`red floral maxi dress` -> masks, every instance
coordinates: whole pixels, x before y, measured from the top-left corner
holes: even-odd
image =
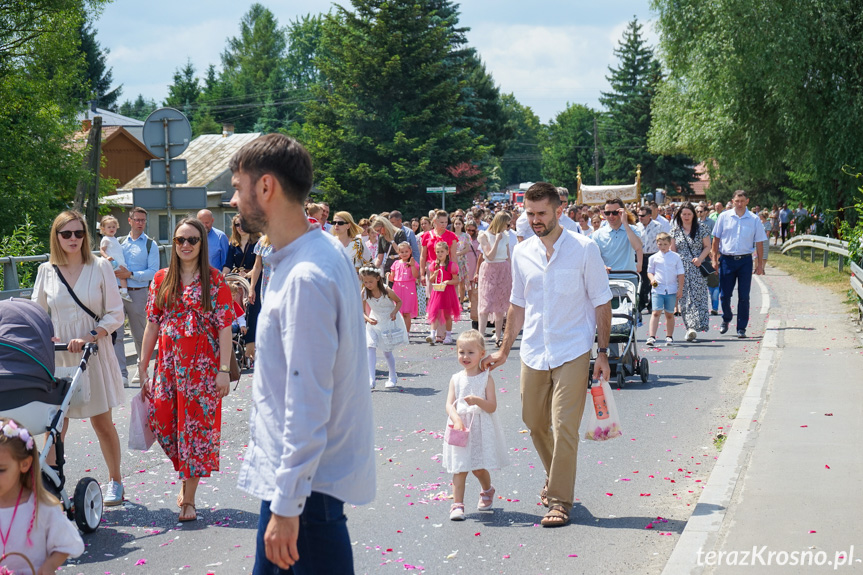
[[[156,273],[150,288],[147,310],[148,320],[159,325],[158,351],[149,414],[150,426],[163,450],[171,460],[181,479],[196,477],[209,477],[212,471],[218,471],[221,417],[221,401],[215,388],[219,364],[219,349],[218,332],[232,323],[233,317],[231,293],[220,272],[210,268],[210,290],[213,312],[203,312],[200,279],[196,278],[192,284],[183,287],[182,296],[169,309],[160,309],[156,303],[156,295],[168,270],[163,269]]]

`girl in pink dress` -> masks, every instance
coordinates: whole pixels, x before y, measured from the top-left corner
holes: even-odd
[[[428,321],[435,333],[435,339],[430,335],[426,338],[427,342],[432,344],[436,343],[452,344],[452,322],[460,318],[461,307],[455,287],[459,282],[457,264],[451,261],[449,255],[449,246],[444,242],[438,242],[435,246],[436,260],[428,267],[428,274],[431,287],[427,307]],[[445,287],[441,290],[435,288],[440,285]],[[445,326],[445,338],[442,334]]]
[[[416,318],[418,314],[417,281],[419,274],[419,264],[413,259],[410,243],[403,242],[398,245],[398,254],[400,259],[393,264],[388,278],[392,283],[392,288],[402,301],[402,306],[400,310],[403,316],[408,333],[410,333],[411,322],[412,318]]]

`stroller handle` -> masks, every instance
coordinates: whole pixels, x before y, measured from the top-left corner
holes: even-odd
[[[88,357],[94,352],[98,351],[98,345],[95,343],[86,343],[84,346],[84,352],[90,352],[86,354]],[[68,351],[68,344],[64,343],[54,343],[54,352],[63,351]]]

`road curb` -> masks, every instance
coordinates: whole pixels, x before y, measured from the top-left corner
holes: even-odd
[[[778,339],[780,320],[770,319],[769,315],[757,362],[742,400],[733,426],[729,432],[720,454],[703,491],[662,573],[664,575],[700,574],[705,567],[697,562],[699,552],[706,552],[713,545],[726,517],[738,480],[745,469],[748,456],[747,446],[757,437],[760,416],[765,406],[766,390],[775,362],[779,356]],[[770,298],[767,287],[758,276],[752,276],[762,292],[762,314],[769,314]],[[750,422],[744,428],[741,422]]]

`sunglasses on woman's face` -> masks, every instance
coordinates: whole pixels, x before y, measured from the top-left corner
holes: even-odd
[[[57,234],[67,241],[74,235],[77,239],[82,239],[85,235],[85,230],[66,230],[62,231],[58,231]]]
[[[335,221],[335,220],[331,223],[335,226],[339,226],[347,224],[347,222],[345,221]]]
[[[173,238],[173,242],[177,245],[183,245],[187,242],[192,246],[196,245],[201,241],[201,237],[188,237],[178,236]]]

